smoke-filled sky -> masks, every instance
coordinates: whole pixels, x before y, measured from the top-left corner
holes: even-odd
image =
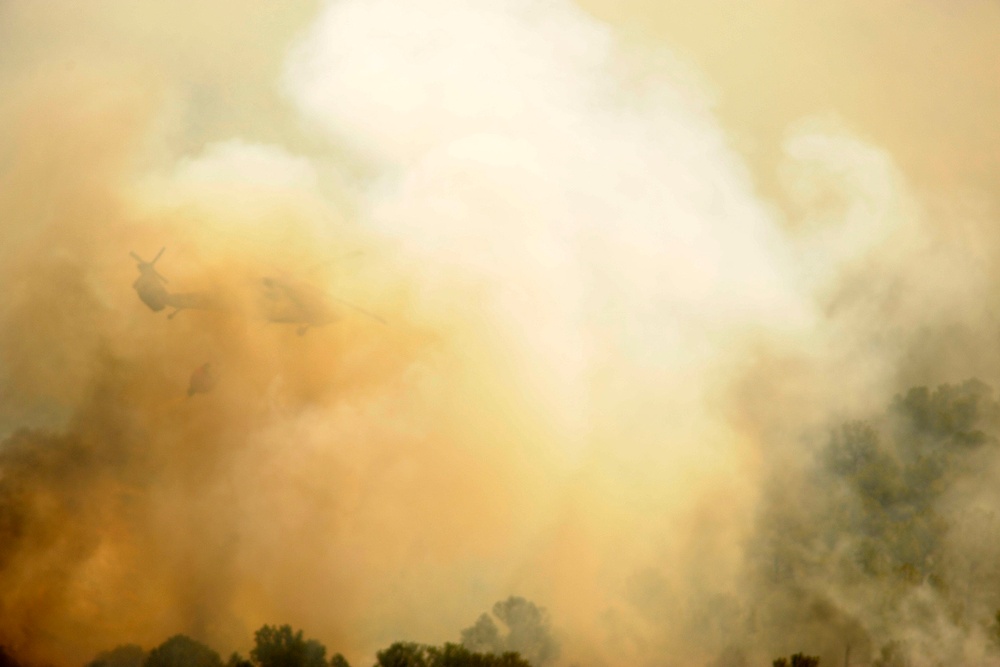
[[[549,611],[565,665],[753,664],[799,650],[867,663],[892,641],[928,660],[997,660],[985,628],[1000,603],[1000,577],[954,559],[955,552],[994,557],[1000,537],[961,517],[991,510],[995,451],[941,458],[939,476],[910,476],[910,442],[981,441],[927,425],[911,387],[929,386],[932,406],[992,405],[988,387],[999,384],[1000,5],[991,0],[801,2],[546,0],[296,0],[283,2],[0,1],[0,642],[25,660],[75,666],[120,643],[155,644],[183,632],[223,652],[245,651],[263,623],[289,623],[362,665],[391,641],[451,642],[497,600],[523,595]],[[869,420],[912,494],[874,501],[870,484],[835,486],[858,471],[828,453],[868,432],[836,430],[852,420]],[[309,285],[340,318],[308,330],[253,315],[266,276]],[[220,294],[237,308],[154,313],[137,297],[134,252],[149,261],[165,246],[156,266],[170,291]],[[890,551],[911,587],[840,568],[851,549]],[[187,397],[189,377],[206,362],[217,377],[212,391]],[[872,519],[872,504],[907,511],[921,520]],[[927,528],[922,552],[896,543]],[[990,594],[969,591],[977,577],[998,584]],[[974,426],[993,438],[990,409]]]

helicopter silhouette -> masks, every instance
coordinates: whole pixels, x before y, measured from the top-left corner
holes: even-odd
[[[265,319],[271,322],[298,324],[296,331],[300,336],[305,334],[310,328],[323,326],[341,319],[339,304],[350,308],[384,325],[388,323],[381,317],[345,300],[330,295],[310,285],[294,282],[287,279],[268,276],[260,280],[263,290],[261,303]]]
[[[222,309],[217,300],[202,292],[172,293],[167,290],[165,286],[167,279],[160,274],[155,267],[155,263],[161,258],[166,248],[162,247],[152,261],[144,261],[135,251],[130,251],[130,256],[136,260],[140,276],[133,282],[133,287],[142,301],[154,312],[160,312],[169,306],[175,309],[172,313],[168,314],[168,319],[172,319],[183,309],[202,309],[217,310]]]
[[[166,250],[163,246],[152,261],[146,261],[133,251],[129,253],[137,262],[137,268],[141,275],[136,279],[132,286],[136,291],[140,298],[149,308],[155,312],[161,311],[167,306],[170,299],[170,294],[164,286],[168,281],[156,271],[155,264]]]
[[[310,285],[299,283],[289,279],[269,276],[261,278],[255,312],[250,315],[270,322],[296,324],[298,335],[304,335],[310,328],[323,326],[341,319],[339,306],[346,306],[383,324],[388,324],[384,319],[352,303],[330,295]],[[168,281],[154,267],[166,249],[162,247],[153,260],[146,262],[134,251],[129,253],[136,261],[140,275],[132,285],[140,298],[153,312],[160,312],[169,306],[176,309],[167,316],[172,320],[181,310],[190,309],[215,310],[228,310],[220,300],[204,292],[172,293],[164,286]]]

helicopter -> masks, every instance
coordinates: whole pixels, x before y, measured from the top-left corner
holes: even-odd
[[[166,250],[163,246],[152,261],[146,261],[133,251],[128,254],[136,260],[140,274],[132,286],[136,291],[140,299],[154,312],[162,311],[168,304],[170,300],[170,295],[164,285],[169,281],[156,271],[155,264]]]
[[[261,306],[265,319],[271,322],[297,324],[296,334],[303,335],[312,327],[323,326],[341,319],[334,302],[348,307],[384,325],[388,323],[383,318],[343,299],[331,296],[311,286],[268,275],[261,280],[262,292]]]
[[[254,317],[270,322],[296,324],[298,335],[304,335],[310,328],[324,326],[340,319],[337,304],[348,307],[383,324],[387,324],[384,319],[350,302],[331,296],[312,286],[295,282],[285,278],[267,276],[261,279]],[[129,253],[136,261],[140,275],[132,285],[142,301],[156,313],[169,306],[176,309],[167,316],[171,319],[184,309],[226,310],[219,300],[204,292],[171,293],[166,288],[167,279],[156,270],[155,265],[166,249],[162,247],[153,260],[146,262],[134,251]]]
[[[183,309],[204,309],[217,310],[221,309],[217,301],[206,294],[201,292],[171,293],[166,288],[167,279],[156,270],[155,264],[167,249],[163,246],[151,261],[144,261],[135,251],[130,251],[130,256],[136,260],[140,276],[133,282],[133,287],[142,301],[154,312],[159,312],[168,306],[176,309],[168,315],[168,319],[172,319]]]

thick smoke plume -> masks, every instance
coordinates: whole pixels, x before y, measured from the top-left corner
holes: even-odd
[[[869,109],[855,98],[880,84],[876,74],[839,72],[823,58],[855,46],[837,27],[851,22],[904,37],[885,48],[912,81],[898,55],[940,19],[946,75],[998,54],[980,35],[1000,17],[982,2],[961,10],[901,9],[899,26],[881,4],[808,12],[779,2],[749,23],[762,51],[782,53],[782,65],[747,74],[741,67],[766,57],[720,56],[713,31],[700,47],[689,40],[739,3],[579,6],[567,2],[339,0],[335,2],[173,4],[109,1],[0,5],[0,642],[26,662],[78,665],[117,645],[154,646],[181,632],[221,651],[246,650],[254,628],[289,622],[357,663],[395,640],[484,642],[510,649],[524,626],[546,630],[523,644],[538,664],[756,664],[800,651],[854,664],[996,662],[992,483],[997,467],[997,314],[996,166],[979,147],[997,145],[978,115],[998,99],[987,85],[952,97],[955,133],[982,138],[937,152],[922,141],[927,115],[901,119],[887,131],[881,97]],[[163,248],[156,267],[174,293],[212,293],[230,308],[152,312],[132,289],[137,255],[149,261]],[[308,284],[339,318],[307,329],[259,316],[273,284]],[[799,99],[773,93],[810,62],[829,87],[808,80]],[[762,112],[733,80],[758,77],[774,108]],[[899,114],[943,94],[904,87]],[[212,390],[187,396],[191,373],[209,363]],[[928,155],[959,165],[945,177]]]

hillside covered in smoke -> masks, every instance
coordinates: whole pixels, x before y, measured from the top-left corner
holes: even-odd
[[[292,0],[288,2],[69,0],[57,3],[0,2],[0,644],[19,665],[76,667],[119,645],[149,652],[174,636],[247,657],[255,630],[280,621],[364,666],[397,641],[428,650],[461,640],[464,652],[518,653],[536,667],[768,664],[780,656],[820,657],[823,665],[998,664],[997,395],[1000,384],[1000,177],[998,4],[982,0],[954,4],[850,0],[822,7],[784,0],[757,7],[733,0],[427,0]]]
[[[895,398],[886,410],[863,421],[850,421],[833,428],[809,464],[799,470],[781,470],[769,481],[755,536],[748,551],[748,566],[754,585],[745,622],[749,636],[762,635],[779,644],[805,645],[832,658],[852,650],[856,660],[881,664],[991,664],[1000,658],[996,620],[1000,602],[995,553],[996,474],[1000,456],[1000,407],[992,389],[977,380],[960,384],[913,388]]]

